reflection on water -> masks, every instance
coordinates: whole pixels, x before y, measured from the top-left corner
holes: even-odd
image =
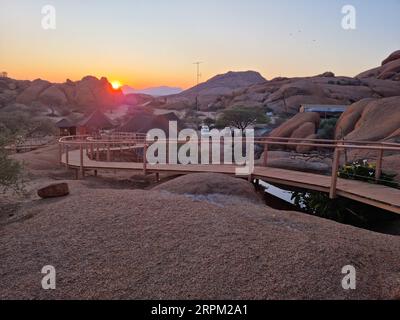
[[[294,204],[294,201],[291,199],[294,192],[281,189],[272,185],[261,180],[260,181],[260,185],[265,188],[265,192],[270,194],[282,200],[291,204]]]

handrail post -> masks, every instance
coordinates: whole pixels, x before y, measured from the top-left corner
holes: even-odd
[[[146,156],[147,152],[147,145],[145,142],[143,152],[143,167],[144,175],[147,175],[147,154]]]
[[[334,199],[337,197],[336,192],[337,186],[338,174],[340,158],[340,153],[341,149],[337,146],[336,145],[334,153],[334,157],[332,165],[332,173],[331,180],[330,193],[329,195],[330,199]]]
[[[170,154],[169,145],[169,137],[167,137],[166,142],[166,164],[169,164],[169,152]]]
[[[107,144],[107,162],[110,162],[111,160],[110,148],[110,144]]]
[[[93,160],[94,160],[94,147],[92,142],[90,145],[90,159]]]
[[[66,167],[68,170],[69,166],[69,148],[68,144],[65,145],[66,155]]]
[[[380,149],[378,155],[376,166],[375,175],[375,179],[376,181],[380,180],[382,173],[382,167],[384,151],[383,149]]]
[[[81,142],[80,144],[80,172],[82,179],[84,176],[84,172],[83,157],[84,152],[83,148],[83,144]]]
[[[264,147],[264,151],[263,166],[266,167],[268,166],[268,151],[269,147],[267,142],[266,142]]]
[[[98,143],[96,145],[96,161],[100,161],[100,147]]]
[[[63,143],[61,142],[59,142],[59,164],[62,165],[62,161],[63,149]]]

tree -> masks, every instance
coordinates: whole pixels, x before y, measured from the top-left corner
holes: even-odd
[[[22,167],[20,163],[16,161],[9,158],[7,154],[7,150],[5,148],[6,144],[10,142],[9,138],[5,137],[4,135],[0,135],[0,192],[4,192],[9,189],[11,189],[16,192],[20,192],[23,191],[23,176]]]
[[[216,123],[214,119],[207,117],[207,118],[203,120],[203,124],[209,127],[213,127],[215,124]]]
[[[251,125],[258,123],[259,124],[265,124],[270,122],[269,118],[265,114],[262,108],[247,108],[238,106],[231,109],[224,110],[220,116],[217,121],[217,127],[223,128],[224,127],[234,127],[239,129],[243,131]]]

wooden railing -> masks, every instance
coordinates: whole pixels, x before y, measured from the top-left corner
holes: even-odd
[[[5,146],[5,150],[9,151],[13,153],[16,153],[20,151],[29,151],[46,145],[49,143],[54,141],[54,137],[50,136],[45,136],[47,137],[36,137],[23,139],[20,141],[15,142],[10,144],[10,145]]]
[[[375,173],[375,179],[378,183],[381,180],[384,151],[400,152],[400,144],[395,143],[360,141],[333,140],[313,139],[303,139],[266,137],[261,141],[256,142],[264,145],[264,155],[263,164],[266,168],[268,165],[268,158],[269,146],[278,146],[303,147],[328,149],[333,150],[333,156],[331,180],[330,194],[330,198],[336,198],[336,189],[340,164],[341,153],[353,149],[368,151],[375,151],[377,154]]]
[[[400,152],[400,144],[384,142],[355,141],[337,140],[311,139],[301,139],[266,137],[264,138],[255,139],[254,144],[263,146],[264,152],[262,161],[264,167],[268,167],[268,158],[272,148],[305,147],[315,150],[328,150],[333,157],[332,164],[330,195],[331,198],[335,198],[336,194],[339,168],[340,166],[342,153],[348,150],[357,150],[370,151],[376,154],[376,163],[375,178],[378,183],[381,180],[383,160],[385,152]],[[62,156],[65,152],[65,165],[69,168],[69,152],[73,149],[79,149],[80,153],[80,164],[79,168],[82,176],[84,173],[84,153],[92,160],[99,161],[101,152],[105,152],[107,162],[112,162],[111,154],[112,150],[137,149],[143,149],[143,170],[146,174],[148,167],[148,162],[146,157],[147,149],[154,141],[148,141],[145,135],[141,134],[131,134],[117,133],[119,134],[103,136],[97,139],[89,136],[76,136],[64,137],[59,140],[60,150],[60,164],[62,161]],[[169,139],[163,141],[168,142],[184,143],[188,141]],[[168,147],[166,152],[169,153]]]

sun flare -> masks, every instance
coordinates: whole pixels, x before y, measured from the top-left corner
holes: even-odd
[[[114,89],[116,90],[121,88],[122,85],[121,84],[119,81],[112,81],[111,84],[113,88]]]

